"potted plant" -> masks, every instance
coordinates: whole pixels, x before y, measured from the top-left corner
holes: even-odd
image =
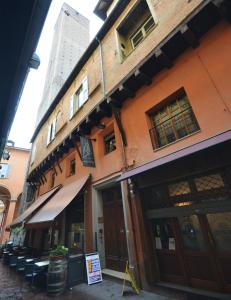
[[[67,248],[62,245],[58,245],[58,246],[50,251],[49,256],[51,260],[56,260],[65,258],[67,253],[68,253],[68,248]]]

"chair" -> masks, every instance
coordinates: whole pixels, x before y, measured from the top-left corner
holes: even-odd
[[[26,279],[30,280],[31,284],[32,287],[34,285],[34,281],[37,276],[41,273],[41,269],[36,266],[34,261],[30,263],[26,263],[25,266],[25,270],[24,274]]]
[[[9,266],[12,267],[12,268],[17,266],[17,256],[13,255],[12,257],[11,255],[9,262]]]
[[[8,251],[4,251],[3,254],[3,262],[4,264],[8,264],[9,262],[9,256],[10,252]]]
[[[24,272],[25,270],[25,263],[26,257],[22,256],[17,258],[16,269],[18,272]]]

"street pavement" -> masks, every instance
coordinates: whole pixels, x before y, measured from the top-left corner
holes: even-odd
[[[161,292],[162,294],[156,292],[152,293],[141,291],[140,295],[135,295],[131,287],[127,286],[125,288],[125,296],[121,297],[122,283],[123,282],[115,281],[106,278],[100,283],[93,285],[89,286],[85,283],[80,284],[72,288],[72,290],[68,290],[62,295],[54,298],[60,300],[119,300],[144,300],[181,300],[185,299],[180,296],[175,294],[163,295],[163,291]],[[0,260],[0,300],[51,300],[52,298],[47,296],[45,291],[40,291],[34,288],[31,288],[29,282],[25,280],[23,275],[18,273],[13,269],[11,269],[7,266],[3,265]]]

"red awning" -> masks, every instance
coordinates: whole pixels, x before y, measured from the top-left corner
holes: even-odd
[[[31,204],[24,212],[20,215],[9,225],[7,226],[11,227],[15,227],[20,225],[24,222],[28,220],[31,215],[38,209],[42,206],[43,203],[54,195],[61,187],[61,185],[58,186],[47,192],[42,195]]]
[[[84,187],[90,177],[90,175],[88,175],[76,181],[61,188],[50,200],[27,222],[26,226],[29,227],[35,225],[43,225],[44,223],[48,223],[53,222],[56,217],[65,209]]]
[[[219,144],[226,141],[231,140],[231,131],[227,131],[225,132],[207,139],[188,147],[179,150],[163,157],[152,161],[139,167],[133,169],[124,173],[119,177],[117,181],[121,181],[142,173],[163,165],[168,163],[195,153],[208,148]]]

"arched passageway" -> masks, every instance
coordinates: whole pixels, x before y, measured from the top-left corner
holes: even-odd
[[[6,187],[2,186],[0,186],[0,243],[2,242],[8,237],[8,233],[5,232],[5,228],[7,224],[8,215],[10,203],[11,195],[9,191]]]

